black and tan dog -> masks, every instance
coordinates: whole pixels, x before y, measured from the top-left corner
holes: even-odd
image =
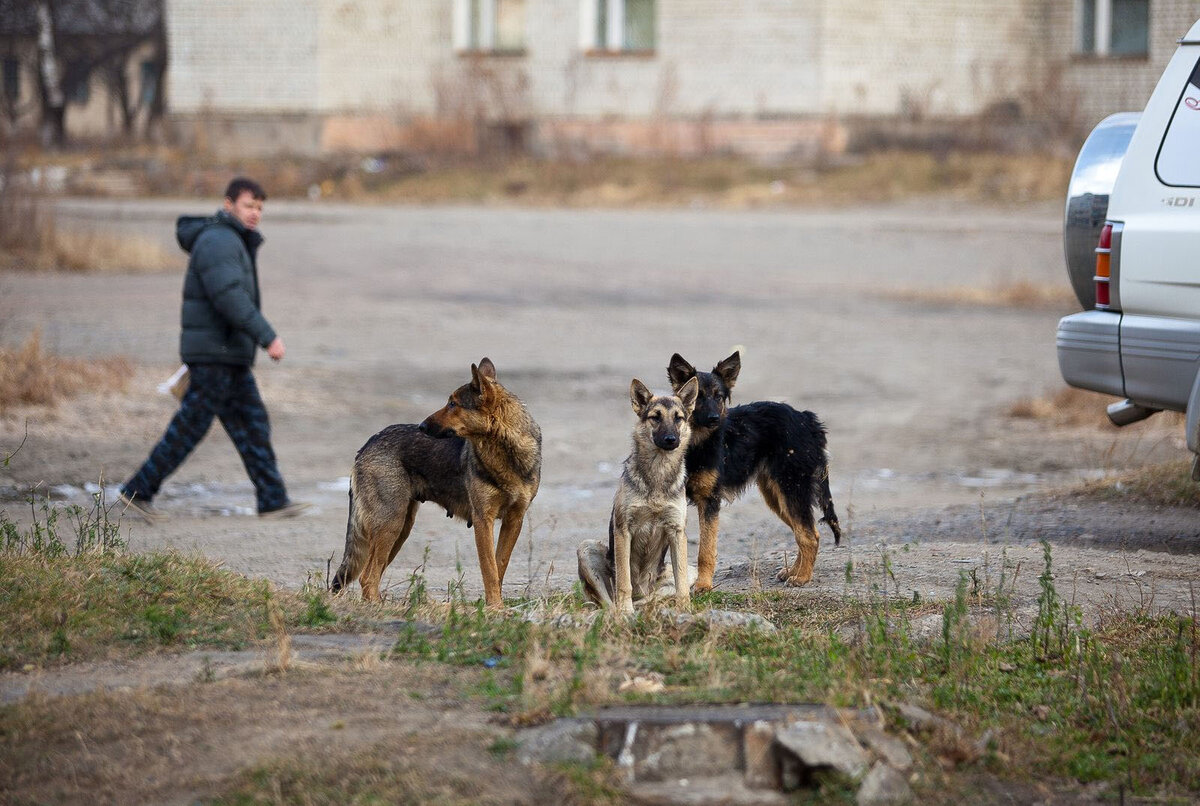
[[[630,389],[630,400],[638,419],[633,431],[632,450],[626,460],[610,518],[608,544],[595,540],[583,542],[578,549],[579,575],[588,596],[598,604],[632,614],[634,599],[640,600],[653,593],[664,568],[665,557],[669,550],[673,567],[676,603],[682,608],[690,604],[687,558],[686,513],[684,458],[690,435],[689,419],[696,399],[698,381],[683,383],[675,396],[654,396],[640,380],[633,379]]]
[[[695,379],[700,384],[692,416],[692,438],[687,453],[687,498],[698,507],[700,527],[696,592],[711,590],[715,564],[721,500],[732,501],[755,481],[766,503],[792,531],[799,550],[794,565],[779,572],[779,578],[791,585],[803,585],[811,580],[819,543],[812,507],[819,505],[838,545],[842,536],[830,493],[826,431],[815,414],[776,402],[759,402],[727,407],[740,370],[740,352],[736,352],[716,365],[711,372],[699,372],[677,353],[669,361],[668,377],[675,390]]]
[[[391,425],[370,438],[357,454],[351,477],[350,502],[344,558],[330,585],[335,593],[359,578],[364,600],[379,600],[380,577],[409,536],[420,504],[429,500],[444,508],[448,517],[463,518],[474,531],[487,606],[502,607],[501,585],[528,506],[539,489],[541,466],[541,431],[521,402],[496,380],[494,364],[486,358],[471,367],[472,380],[453,392],[444,407],[418,424]],[[494,522],[502,522],[493,548]]]

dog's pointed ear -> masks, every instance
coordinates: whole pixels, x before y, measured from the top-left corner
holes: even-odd
[[[691,377],[681,388],[677,393],[679,399],[685,412],[685,416],[690,417],[694,409],[698,393],[699,381],[697,377]]]
[[[484,356],[479,363],[478,368],[480,374],[491,380],[496,380],[496,369],[492,361],[488,358]]]
[[[713,373],[722,379],[728,389],[732,390],[736,383],[737,378],[740,372],[741,365],[740,352],[735,350],[731,355],[717,364],[713,369]]]
[[[630,396],[632,407],[635,413],[640,414],[645,407],[653,397],[652,393],[643,382],[636,378],[632,380],[630,388]]]
[[[489,381],[484,373],[478,365],[472,363],[471,368],[472,379],[470,385],[471,391],[477,394],[482,394],[487,387]]]
[[[668,379],[671,384],[674,391],[678,391],[690,378],[696,377],[696,369],[676,352],[671,358],[667,369]]]

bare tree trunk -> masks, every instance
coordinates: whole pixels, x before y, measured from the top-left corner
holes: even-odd
[[[37,44],[43,105],[42,124],[42,138],[44,144],[59,147],[65,145],[65,97],[63,92],[54,37],[54,23],[50,0],[40,0],[36,7],[38,26]]]
[[[151,99],[146,124],[147,136],[153,139],[160,139],[162,135],[162,124],[166,108],[166,74],[169,55],[166,38],[166,29],[164,17],[165,11],[160,15],[154,29],[155,53],[154,59],[156,72],[155,79],[155,91]]]
[[[120,110],[123,134],[127,140],[131,140],[134,134],[134,125],[137,113],[141,105],[140,98],[137,102],[131,99],[129,82],[123,58],[124,54],[118,54],[103,65],[102,70],[102,76]]]

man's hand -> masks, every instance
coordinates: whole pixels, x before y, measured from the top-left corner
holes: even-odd
[[[284,343],[280,337],[276,336],[276,338],[267,346],[266,350],[270,358],[275,361],[279,361],[283,359],[286,351]]]

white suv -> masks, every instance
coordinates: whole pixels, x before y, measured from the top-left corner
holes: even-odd
[[[1200,20],[1181,41],[1143,112],[1114,115],[1100,123],[1085,142],[1074,169],[1068,193],[1064,238],[1069,277],[1085,311],[1064,318],[1059,323],[1057,339],[1059,365],[1067,384],[1125,398],[1108,408],[1109,418],[1121,426],[1166,409],[1186,412],[1187,447],[1195,454],[1193,477],[1200,481],[1200,200]]]

